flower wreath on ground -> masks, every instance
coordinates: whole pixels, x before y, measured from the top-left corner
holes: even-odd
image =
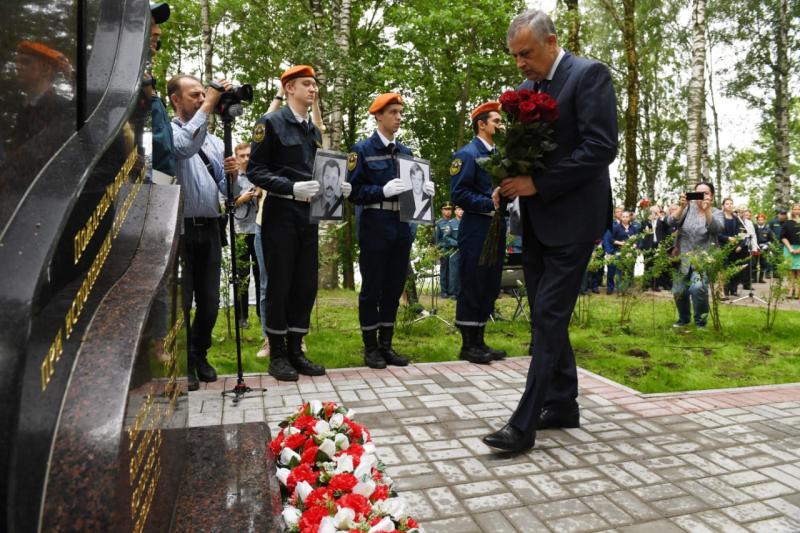
[[[394,493],[391,480],[384,472],[385,468],[378,458],[368,430],[351,420],[352,412],[331,402],[312,401],[303,405],[297,412],[280,423],[281,431],[269,444],[269,450],[276,458],[278,478],[281,484],[283,504],[283,518],[290,532],[309,533],[403,532],[424,533],[415,520],[407,515],[405,502]]]

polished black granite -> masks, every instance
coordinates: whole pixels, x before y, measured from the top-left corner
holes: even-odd
[[[279,483],[275,475],[274,457],[266,451],[270,433],[267,423],[247,423],[195,428],[191,428],[187,436],[188,450],[187,466],[182,480],[175,513],[174,532],[280,532],[285,530],[280,513],[282,509]]]

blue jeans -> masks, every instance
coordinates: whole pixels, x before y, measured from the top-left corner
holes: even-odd
[[[676,272],[673,283],[672,291],[679,317],[679,322],[685,324],[690,323],[691,319],[690,298],[694,316],[695,324],[700,327],[705,327],[709,308],[707,279],[700,274],[690,269],[689,273]]]
[[[260,311],[260,319],[263,335],[267,337],[266,324],[266,307],[267,275],[264,258],[264,254],[262,242],[261,227],[256,225],[255,242],[254,246],[260,275],[259,281],[261,286],[258,289],[257,299]]]

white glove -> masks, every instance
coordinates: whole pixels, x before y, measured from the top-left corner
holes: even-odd
[[[433,182],[431,181],[426,181],[423,186],[423,189],[425,193],[431,196],[434,195],[435,191],[435,186]]]
[[[350,195],[352,191],[352,186],[348,181],[347,183],[346,181],[342,183],[340,187],[342,194],[344,198],[348,198]]]
[[[399,178],[396,178],[386,183],[383,187],[383,191],[384,197],[389,198],[396,196],[408,190],[403,180]]]
[[[314,180],[307,181],[297,182],[293,184],[293,194],[297,199],[304,200],[312,199],[320,190],[320,183]]]

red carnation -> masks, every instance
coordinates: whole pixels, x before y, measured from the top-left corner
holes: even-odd
[[[363,434],[362,427],[356,423],[346,419],[345,423],[347,424],[351,431],[353,439],[350,440],[361,440],[363,443]]]
[[[409,517],[407,519],[407,524],[408,528],[418,528],[419,526],[418,522],[416,522],[413,518]]]
[[[301,432],[296,434],[292,435],[286,439],[286,446],[292,449],[292,450],[296,450],[306,442],[306,438]]]
[[[301,415],[293,424],[294,427],[299,429],[303,432],[313,429],[318,419],[312,416],[308,415]]]
[[[386,485],[380,485],[376,487],[376,488],[370,496],[370,500],[373,502],[380,500],[386,500],[389,496],[389,487]]]
[[[337,452],[336,456],[346,455],[350,455],[352,457],[353,463],[354,468],[358,467],[360,463],[361,458],[364,452],[363,447],[358,444],[353,444],[346,450],[342,450]]]
[[[326,414],[326,418],[328,419],[332,416],[333,412],[336,408],[336,404],[332,402],[325,402],[324,405],[324,409]]]
[[[271,451],[276,457],[280,455],[281,450],[284,439],[284,435],[282,431],[277,438],[272,440],[269,445]]]
[[[319,525],[322,519],[330,514],[326,506],[313,506],[306,509],[302,514],[298,524],[302,533],[316,533],[319,527]]]
[[[336,492],[350,492],[358,482],[355,476],[349,473],[341,473],[332,477],[328,485],[330,489]]]
[[[358,517],[359,515],[366,516],[370,513],[371,507],[367,498],[359,494],[348,493],[337,500],[337,504],[342,507],[347,507],[353,510]]]
[[[321,505],[326,506],[326,500],[333,500],[333,491],[328,487],[319,487],[312,490],[307,497],[305,503],[306,507]]]
[[[309,464],[302,464],[292,469],[287,479],[287,486],[290,491],[294,491],[296,484],[302,481],[305,481],[312,485],[316,484],[319,473],[313,470]]]
[[[318,447],[313,445],[313,443],[310,447],[307,443],[301,456],[301,463],[311,464],[315,464],[316,456],[318,451]]]

